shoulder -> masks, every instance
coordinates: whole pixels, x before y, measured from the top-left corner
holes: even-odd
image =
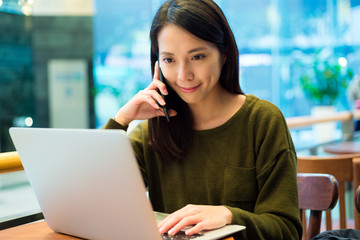
[[[245,105],[248,112],[249,117],[254,118],[255,122],[262,121],[260,122],[269,121],[284,121],[285,124],[285,119],[281,111],[277,106],[270,102],[266,100],[260,99],[257,97],[253,95],[246,95],[246,100]]]
[[[279,144],[284,146],[278,146],[278,149],[282,149],[287,148],[294,149],[291,137],[287,124],[286,120],[279,108],[271,102],[257,98],[256,96],[251,95],[247,95],[247,100],[249,101],[247,106],[248,110],[247,115],[248,116],[249,128],[253,129],[255,135],[257,136],[256,139],[262,142],[266,139],[270,139],[269,143],[269,147],[273,146],[275,140],[279,142]]]

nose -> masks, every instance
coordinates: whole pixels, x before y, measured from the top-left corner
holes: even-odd
[[[184,63],[180,63],[178,69],[178,80],[184,81],[188,81],[193,79],[193,72],[190,65],[186,62],[182,62]]]

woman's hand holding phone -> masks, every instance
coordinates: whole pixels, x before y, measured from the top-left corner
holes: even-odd
[[[159,74],[158,62],[156,62],[154,71],[154,75],[153,80],[148,87],[140,91],[121,108],[119,110],[116,115],[114,119],[119,123],[124,126],[128,125],[131,121],[136,120],[148,119],[153,118],[159,116],[166,116],[163,110],[158,104],[162,105],[162,106],[166,104],[164,100],[157,90],[158,90],[164,95],[168,94],[165,84],[158,79],[160,79]],[[169,110],[169,116],[175,116],[177,112],[173,110]]]

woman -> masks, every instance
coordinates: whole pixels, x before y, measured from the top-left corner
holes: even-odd
[[[153,73],[153,80],[149,86],[137,94],[119,110],[114,119],[110,119],[104,128],[117,128],[126,130],[129,123],[136,119],[149,119],[142,122],[129,134],[154,210],[162,212],[172,213],[158,226],[161,233],[175,234],[184,227],[191,225],[186,234],[191,235],[205,229],[214,229],[231,223],[245,225],[247,229],[241,233],[243,239],[299,239],[302,233],[298,206],[296,172],[296,153],[284,118],[279,109],[270,103],[251,95],[245,95],[239,87],[238,50],[232,32],[220,8],[212,0],[171,0],[165,2],[160,8],[154,18],[150,32],[151,48],[151,65]],[[166,104],[170,118],[168,123],[163,108]],[[161,68],[165,83],[160,81]]]

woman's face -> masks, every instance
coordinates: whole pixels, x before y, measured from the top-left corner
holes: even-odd
[[[205,103],[208,100],[218,97],[217,93],[221,88],[219,81],[222,67],[225,60],[215,44],[202,40],[191,34],[182,28],[174,25],[167,25],[160,31],[158,36],[159,56],[159,62],[164,76],[167,82],[170,86],[183,100],[189,104]]]

